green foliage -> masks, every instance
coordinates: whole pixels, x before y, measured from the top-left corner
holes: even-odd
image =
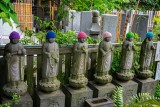
[[[123,107],[123,91],[122,87],[116,87],[113,91],[113,99],[115,107]]]
[[[18,104],[20,100],[20,96],[18,95],[16,94],[18,93],[13,93],[12,97],[13,105],[17,105]],[[1,105],[0,106],[1,107],[11,107],[11,103],[9,102],[6,103]]]
[[[12,3],[11,4],[10,0],[0,0],[0,19],[2,19],[3,23],[6,22],[11,26],[12,26],[12,24],[10,20],[10,17],[17,25],[18,23],[17,15],[14,11],[14,9]]]
[[[154,18],[153,21],[155,23],[152,31],[156,36],[159,34],[160,34],[160,18],[156,17],[158,18]]]
[[[115,50],[114,48],[113,55],[113,59],[111,69],[111,73],[113,74],[118,71],[120,71],[120,67],[121,55],[121,48],[116,48]]]
[[[18,104],[20,100],[20,96],[18,95],[16,94],[18,93],[13,93],[12,98],[14,104]]]
[[[159,99],[153,96],[152,96],[148,93],[140,93],[130,98],[130,100],[128,104],[123,107],[159,107],[160,105]]]
[[[160,98],[160,81],[158,81],[156,88],[155,97]]]

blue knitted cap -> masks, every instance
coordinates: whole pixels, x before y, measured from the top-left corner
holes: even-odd
[[[56,34],[54,32],[50,31],[46,34],[46,39],[55,38],[56,38]]]
[[[155,35],[151,32],[147,32],[146,35],[146,37],[153,37]]]

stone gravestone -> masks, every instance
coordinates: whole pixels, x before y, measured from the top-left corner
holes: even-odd
[[[101,18],[102,16],[101,25],[101,34],[102,34],[107,31],[111,33],[112,35],[112,42],[115,42],[116,38],[116,31],[118,20],[118,19],[117,15],[109,14],[102,14]]]
[[[122,14],[121,27],[120,33],[122,36],[123,32],[125,23],[126,18],[126,14],[124,13],[122,13]]]
[[[80,30],[80,26],[81,18],[81,12],[73,12],[73,30],[77,32],[81,31]]]
[[[157,65],[156,73],[155,80],[160,80],[160,62],[158,62]]]
[[[132,32],[133,32],[137,33],[141,38],[143,41],[145,39],[145,35],[147,31],[148,23],[148,15],[135,15],[135,18],[132,26],[132,30],[131,28]]]
[[[160,41],[158,41],[157,44],[156,53],[155,57],[155,61],[158,61],[157,66],[156,74],[155,79],[156,80],[160,80],[160,61],[159,63],[160,59],[160,47],[159,49],[160,45]]]
[[[72,30],[73,30],[73,21],[74,13],[77,11],[73,10],[69,10],[68,13],[68,15],[65,22],[66,27],[65,25],[65,31]]]
[[[86,33],[88,35],[89,35],[89,31],[92,21],[92,12],[90,11],[82,11],[81,13],[80,26],[80,31],[82,31]]]

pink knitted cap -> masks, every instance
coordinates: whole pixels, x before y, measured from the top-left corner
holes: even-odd
[[[103,34],[103,38],[108,38],[112,37],[112,34],[109,32],[104,32]]]
[[[78,39],[82,38],[86,38],[87,37],[86,33],[82,32],[79,32],[78,37]]]

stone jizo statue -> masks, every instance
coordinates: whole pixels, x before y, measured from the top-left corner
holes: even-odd
[[[113,55],[112,56],[113,48],[111,40],[112,34],[109,32],[105,32],[103,35],[103,41],[100,42],[98,50],[98,60],[96,74],[94,75],[95,79],[96,82],[100,84],[105,84],[111,82],[112,78],[112,77],[113,76],[109,75],[109,72],[111,68],[112,59]]]
[[[86,72],[87,68],[86,70],[87,65],[88,53],[88,46],[86,42],[85,41],[85,40],[87,36],[84,32],[80,32],[78,35],[78,42],[74,44],[73,57],[72,66],[71,73],[69,78],[69,82],[70,86],[74,87],[75,88],[81,88],[86,86],[88,82],[88,80],[85,76]]]
[[[134,33],[130,32],[126,34],[126,38],[124,42],[123,41],[122,50],[121,61],[120,66],[121,70],[120,68],[120,72],[117,72],[117,78],[123,81],[127,81],[132,79],[134,76],[134,75],[130,70],[132,67],[133,62],[134,54],[135,49],[133,41]]]
[[[149,70],[149,66],[150,67],[153,55],[153,53],[155,49],[152,39],[154,35],[152,32],[147,32],[146,35],[146,37],[144,41],[142,42],[140,56],[139,63],[140,67],[137,71],[136,73],[138,77],[143,79],[150,78],[153,74],[153,72]]]
[[[60,84],[59,79],[58,81],[56,77],[58,73],[59,56],[59,49],[58,45],[55,41],[56,35],[54,32],[50,31],[49,31],[46,36],[46,42],[43,44],[42,49],[42,56],[43,54],[42,59],[43,64],[42,67],[42,78],[39,83],[41,90],[46,92],[50,92],[58,90],[60,86]]]
[[[24,81],[24,56],[26,53],[26,51],[21,43],[19,43],[20,36],[17,32],[13,31],[10,35],[9,37],[10,41],[10,43],[8,43],[5,47],[4,57],[6,61],[7,75],[7,81],[3,88],[4,92],[7,96],[11,97],[13,93],[17,93],[19,95],[24,95],[27,91],[27,86],[25,82]]]

